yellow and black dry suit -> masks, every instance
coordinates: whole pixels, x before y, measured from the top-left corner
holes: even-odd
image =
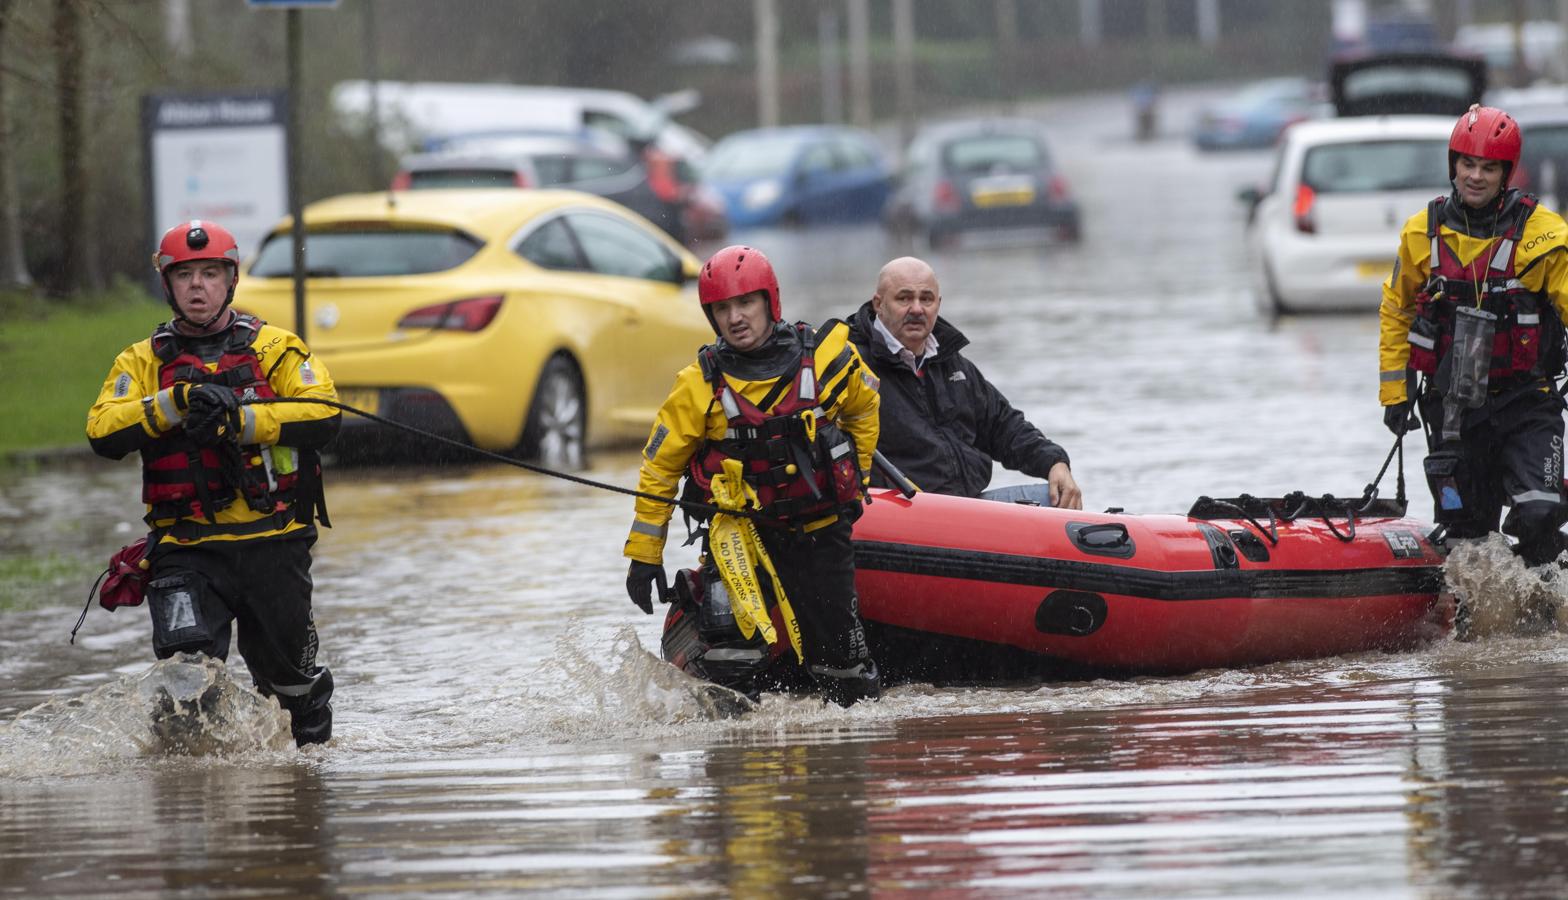
[[[240,405],[240,427],[233,442],[215,448],[198,446],[184,434],[185,411],[178,406],[176,384],[212,383],[233,391],[239,399],[274,397],[337,400],[330,373],[297,336],[248,316],[235,315],[230,325],[217,334],[191,337],[167,324],[118,355],[88,416],[87,434],[95,453],[116,460],[136,450],[142,457],[147,520],[160,537],[151,553],[147,593],[153,624],[154,653],[161,659],[186,650],[226,659],[234,620],[239,620],[239,645],[259,690],[276,697],[291,714],[297,743],[326,741],[331,732],[331,674],[316,663],[317,637],[311,610],[310,549],[316,537],[315,520],[325,521],[317,453],[336,435],[341,416],[335,408],[308,403]]]
[[[803,327],[778,323],[763,346],[743,355],[721,343],[701,352],[710,363],[695,362],[678,373],[675,386],[658,413],[643,455],[639,483],[640,491],[674,499],[682,477],[692,473],[691,463],[717,449],[738,459],[750,456],[737,442],[768,439],[769,428],[737,429],[733,409],[726,411],[722,395],[728,391],[764,412],[801,407],[796,401],[803,381],[819,402],[791,414],[821,416],[852,440],[860,472],[869,473],[879,429],[877,383],[848,339],[848,328],[835,320],[814,332]],[[782,513],[761,512],[771,521],[757,530],[799,621],[806,662],[819,681],[861,679],[866,670],[874,672],[858,615],[849,522],[833,503],[811,517],[797,517],[799,492],[775,488],[762,473],[748,472],[747,483],[784,503]],[[673,506],[639,497],[624,554],[632,559],[660,565]],[[782,436],[800,435],[801,429],[772,429]],[[833,429],[813,430],[823,439]]]
[[[1487,210],[1470,209],[1454,196],[1440,199],[1404,223],[1394,271],[1383,286],[1380,314],[1380,403],[1386,407],[1415,400],[1433,437],[1428,467],[1437,506],[1436,518],[1456,537],[1476,537],[1497,529],[1504,505],[1513,508],[1501,529],[1520,538],[1519,554],[1533,565],[1557,556],[1556,531],[1565,518],[1562,488],[1562,404],[1552,380],[1563,372],[1563,324],[1568,321],[1568,227],[1560,216],[1516,190],[1508,190]],[[1485,405],[1464,411],[1459,441],[1440,442],[1443,414],[1443,360],[1452,345],[1455,308],[1477,308],[1497,316]],[[1426,376],[1423,396],[1409,396],[1418,376]]]

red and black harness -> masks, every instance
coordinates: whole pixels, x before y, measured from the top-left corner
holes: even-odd
[[[1502,231],[1490,253],[1481,253],[1468,264],[1461,263],[1452,249],[1440,238],[1439,229],[1445,196],[1429,203],[1427,235],[1431,243],[1429,283],[1417,299],[1416,317],[1409,332],[1410,369],[1432,377],[1452,346],[1455,309],[1460,306],[1478,307],[1497,316],[1489,378],[1496,380],[1517,376],[1555,375],[1562,367],[1563,340],[1561,330],[1543,292],[1527,290],[1520,279],[1516,264],[1518,240],[1537,204],[1535,197],[1521,193],[1512,209],[1503,211]]]
[[[143,501],[149,505],[148,522],[178,518],[179,537],[196,537],[206,533],[241,534],[279,530],[293,521],[292,503],[300,469],[281,475],[274,473],[269,450],[255,445],[240,446],[229,441],[216,447],[199,447],[180,429],[168,432],[143,451]],[[264,399],[276,397],[252,345],[263,322],[253,316],[238,315],[228,332],[214,370],[210,371],[201,357],[185,348],[179,335],[165,323],[151,337],[152,349],[161,362],[158,376],[160,389],[167,389],[178,383],[211,383],[231,389],[238,399]],[[216,526],[216,514],[238,499],[243,499],[252,510],[271,514],[250,523]]]
[[[795,324],[795,334],[801,344],[800,363],[794,372],[780,375],[763,398],[755,404],[730,387],[721,369],[719,353],[711,344],[698,352],[703,377],[714,385],[714,400],[725,412],[727,423],[724,438],[704,445],[692,458],[689,468],[691,483],[709,497],[711,477],[721,471],[726,458],[743,461],[746,481],[757,491],[764,515],[785,524],[803,523],[860,502],[861,474],[854,440],[825,415],[838,400],[838,392],[819,399],[815,355],[818,333],[802,322]],[[825,368],[823,380],[829,382],[854,361],[849,346]]]

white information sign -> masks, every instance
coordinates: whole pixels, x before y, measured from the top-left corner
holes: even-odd
[[[215,221],[232,231],[246,260],[255,254],[263,237],[288,213],[285,95],[278,93],[213,95],[151,96],[144,99],[144,123],[148,165],[152,241],[156,241],[165,229],[185,220],[200,219]]]

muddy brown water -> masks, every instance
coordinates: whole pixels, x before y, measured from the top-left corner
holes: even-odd
[[[656,655],[658,620],[637,614],[621,592],[627,500],[500,466],[372,468],[330,473],[333,527],[319,542],[314,575],[323,657],[338,677],[336,739],[304,754],[289,747],[275,709],[253,701],[243,669],[174,660],[152,667],[144,611],[92,612],[74,647],[64,640],[100,558],[136,533],[135,466],[92,465],[7,476],[0,486],[0,552],[82,560],[81,576],[39,607],[0,613],[0,895],[112,897],[322,896],[803,897],[882,895],[1139,897],[1555,897],[1564,891],[1568,843],[1568,648],[1559,636],[1500,633],[1474,642],[1170,678],[979,688],[896,687],[881,702],[845,710],[778,696],[741,720],[710,720]],[[933,253],[949,316],[972,338],[971,356],[1036,423],[1068,448],[1088,507],[1182,512],[1199,494],[1360,493],[1389,448],[1376,405],[1375,316],[1266,321],[1247,292],[1235,189],[1265,173],[1267,155],[1198,156],[1177,138],[1140,146],[1126,140],[1125,110],[1064,105],[1043,110],[1048,121],[1095,123],[1057,147],[1078,196],[1089,204],[1080,247],[991,239]],[[869,296],[877,266],[897,251],[874,229],[744,235],[780,264],[787,313],[811,320],[847,313]],[[202,744],[148,731],[149,714],[163,699],[205,701]],[[589,475],[625,486],[635,483],[635,452],[596,454]],[[1506,553],[1479,553],[1473,565],[1506,569]]]

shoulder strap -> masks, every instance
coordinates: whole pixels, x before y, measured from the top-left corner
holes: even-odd
[[[169,323],[161,323],[153,331],[149,339],[154,353],[162,363],[167,364],[181,354],[176,335]]]
[[[717,386],[719,380],[722,374],[715,346],[710,344],[702,347],[698,350],[697,357],[700,370],[705,381],[713,383]]]

